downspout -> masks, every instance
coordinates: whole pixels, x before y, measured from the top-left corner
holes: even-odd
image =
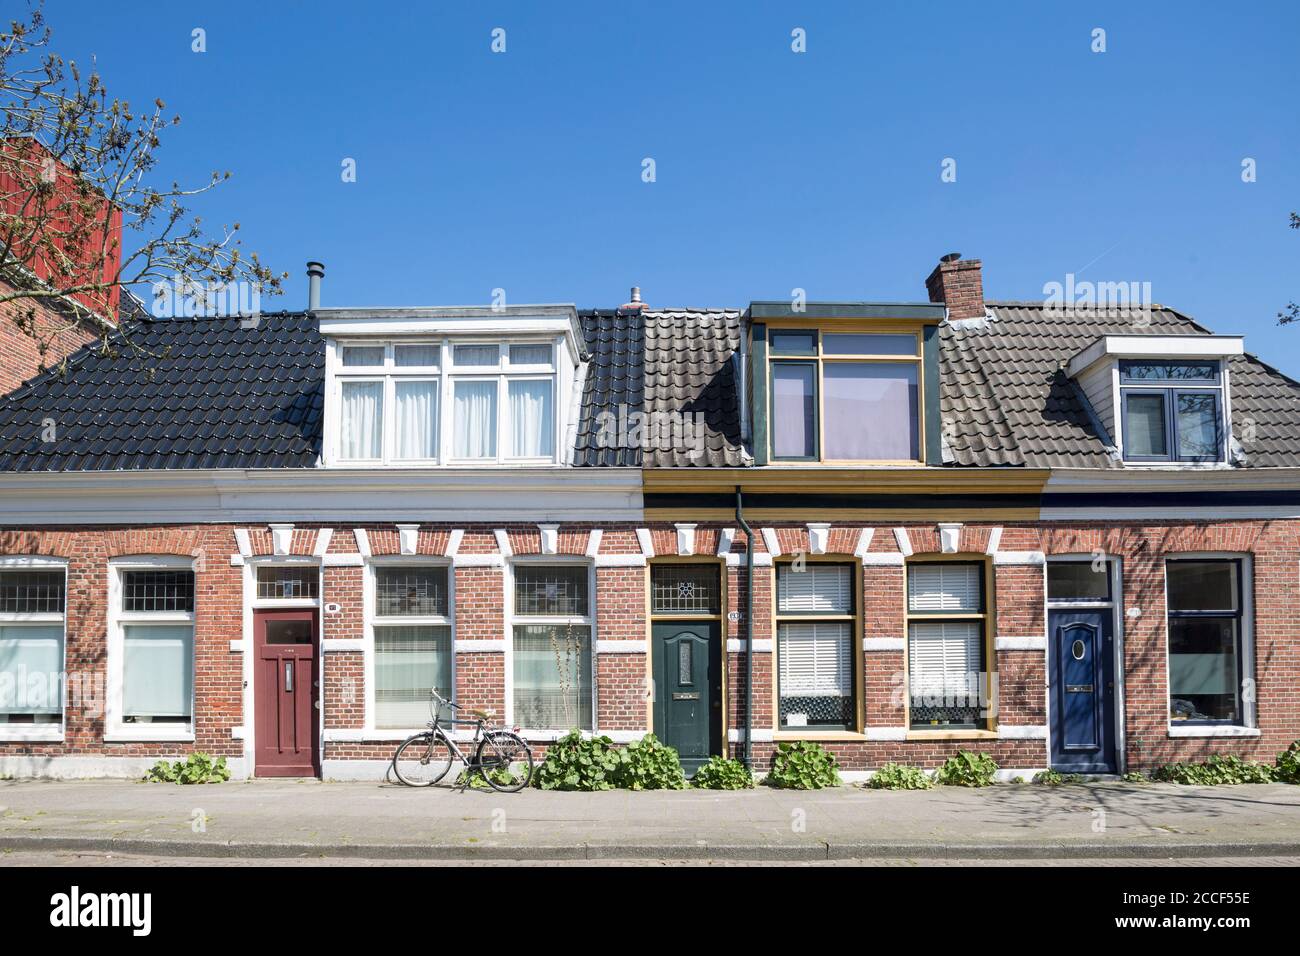
[[[741,486],[735,486],[736,502],[735,516],[738,524],[747,537],[746,564],[746,600],[743,621],[743,631],[745,643],[745,716],[744,739],[742,762],[746,769],[752,770],[752,747],[751,743],[753,723],[752,719],[753,641],[752,616],[754,600],[754,539],[753,530],[744,518]]]

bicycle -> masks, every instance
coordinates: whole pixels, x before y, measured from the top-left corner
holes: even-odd
[[[529,747],[517,733],[488,723],[491,715],[484,711],[464,708],[442,697],[431,688],[431,721],[427,723],[428,730],[412,735],[398,747],[392,760],[393,773],[399,782],[407,786],[426,787],[434,785],[446,775],[454,758],[466,765],[466,782],[476,770],[492,788],[501,792],[518,792],[530,783],[533,771],[533,759]],[[477,746],[471,761],[442,727],[440,706],[472,715],[472,720],[452,716],[446,721],[450,725],[474,725],[473,742]]]

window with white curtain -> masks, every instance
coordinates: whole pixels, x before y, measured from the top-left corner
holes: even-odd
[[[908,677],[910,722],[913,729],[942,729],[983,728],[988,722],[986,655],[986,606],[983,564],[970,562],[911,563],[908,568]]]
[[[588,564],[543,564],[521,563],[514,566],[513,667],[513,722],[533,730],[593,729],[593,684],[592,635],[594,614],[590,599]]]
[[[340,464],[430,464],[442,462],[551,462],[556,457],[556,352],[552,343],[438,342],[339,343],[335,351],[332,392],[337,409],[333,458]]]
[[[110,683],[109,733],[121,733],[135,739],[169,739],[193,735],[195,575],[189,559],[159,559],[138,566],[129,562],[113,565],[110,645],[109,649]]]
[[[430,689],[436,689],[441,696],[451,700],[453,688],[453,658],[449,568],[444,565],[419,565],[404,563],[378,564],[373,567],[372,609],[374,657],[373,725],[378,728],[421,728],[430,718]]]
[[[9,567],[0,564],[0,739],[56,738],[61,735],[64,702],[65,568],[52,565]]]
[[[853,638],[856,628],[856,603],[854,599],[854,569],[852,565],[814,562],[792,562],[777,566],[777,646],[779,727],[784,730],[817,729],[852,729],[856,723]]]

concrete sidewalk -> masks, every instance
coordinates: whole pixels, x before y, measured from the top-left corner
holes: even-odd
[[[1035,785],[1003,785],[983,790],[941,788],[926,792],[875,792],[852,786],[821,792],[778,791],[762,787],[746,792],[557,793],[532,790],[512,795],[438,787],[421,791],[387,784],[262,780],[190,787],[117,781],[0,782],[0,850],[93,850],[179,856],[274,858],[302,856],[386,859],[694,859],[999,858],[1295,856],[1300,853],[1300,788],[1281,784],[1209,788],[1154,784],[1094,783],[1051,788]]]

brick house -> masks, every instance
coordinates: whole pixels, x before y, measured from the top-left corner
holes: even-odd
[[[66,375],[40,374],[0,405],[0,775],[136,775],[158,757],[198,750],[226,756],[237,774],[382,778],[396,743],[427,720],[429,686],[500,715],[541,749],[573,726],[629,742],[654,729],[693,767],[715,753],[743,757],[761,772],[780,740],[820,740],[854,773],[894,760],[932,767],[959,748],[989,751],[1008,775],[1045,767],[1110,773],[1218,751],[1268,758],[1300,734],[1300,626],[1289,611],[1300,591],[1300,385],[1172,309],[1112,310],[984,301],[980,261],[946,257],[927,279],[928,302],[757,302],[732,310],[657,310],[634,297],[620,309],[580,311],[569,305],[396,309],[316,309],[257,317],[123,323],[124,348],[77,352]]]

